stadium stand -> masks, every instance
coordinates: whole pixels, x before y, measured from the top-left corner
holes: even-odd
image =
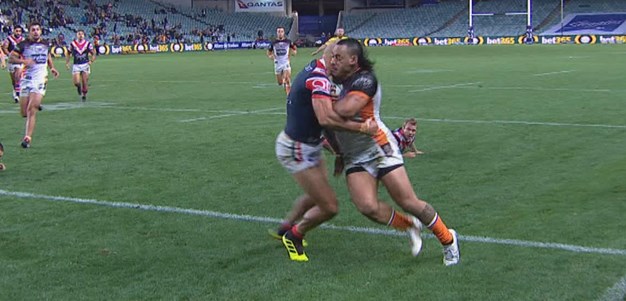
[[[54,39],[60,34],[64,35],[66,40],[71,40],[78,28],[83,29],[91,36],[98,35],[103,43],[113,44],[118,43],[159,43],[215,41],[248,41],[256,39],[259,30],[272,34],[279,25],[289,30],[292,18],[256,13],[228,13],[212,9],[197,9],[177,7],[150,0],[69,0],[43,1],[26,0],[20,2],[24,12],[21,24],[26,25],[34,17],[38,18],[49,31],[45,31],[45,38]],[[18,5],[12,2],[2,1],[0,7],[4,19],[3,26],[10,27],[13,23],[14,12]],[[57,14],[73,21],[53,26]],[[50,14],[48,10],[59,12]],[[10,16],[5,16],[8,11]]]

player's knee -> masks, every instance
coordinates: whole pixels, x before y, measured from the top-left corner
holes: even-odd
[[[355,202],[358,211],[362,214],[366,216],[371,218],[375,218],[377,216],[379,209],[379,205],[377,200],[374,200],[362,199],[360,200]]]

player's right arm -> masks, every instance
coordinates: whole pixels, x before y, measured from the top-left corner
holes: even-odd
[[[9,43],[8,39],[6,39],[2,42],[1,47],[1,51],[5,56],[9,55],[10,51],[8,49]]]
[[[274,60],[275,58],[274,59],[273,48],[273,43],[270,43],[270,45],[267,51],[267,55],[269,59]]]
[[[321,126],[332,129],[357,132],[373,135],[379,130],[377,123],[373,120],[369,119],[364,122],[357,122],[344,118],[337,114],[333,108],[332,100],[330,96],[330,82],[327,78],[319,76],[307,79],[306,83],[306,87],[312,91],[312,102],[313,108],[319,123]]]

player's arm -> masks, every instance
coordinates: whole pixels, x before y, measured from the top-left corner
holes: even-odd
[[[3,50],[0,49],[0,67],[1,69],[5,69],[7,65],[6,64],[6,56]]]
[[[347,119],[340,116],[333,110],[332,101],[330,96],[314,96],[312,99],[313,108],[320,125],[326,128],[345,131],[358,132],[371,135],[375,134],[378,130],[378,126],[376,122],[371,119],[369,119],[364,122],[358,122]]]
[[[269,59],[274,60],[273,48],[273,44],[270,44],[270,45],[267,51],[267,55]]]
[[[97,57],[96,49],[92,47],[91,47],[90,51],[91,59],[89,60],[89,64],[91,64],[95,62]]]
[[[16,49],[12,51],[9,56],[9,63],[16,64],[23,64],[27,66],[28,66],[32,63],[29,62],[32,62],[32,59],[26,59],[22,57],[21,52]]]
[[[6,40],[4,40],[1,45],[1,50],[0,52],[4,52],[2,53],[6,56],[8,56],[10,53],[8,49],[9,42]]]
[[[53,74],[55,78],[58,78],[59,74],[59,73],[55,67],[54,66],[54,62],[53,62],[51,54],[48,54],[47,63],[47,64],[50,69],[51,73]]]
[[[68,69],[69,71],[70,65],[70,58],[72,55],[72,51],[71,46],[67,51],[65,55],[65,63],[66,69]]]
[[[343,100],[335,102],[334,108],[341,117],[350,118],[358,114],[372,99],[376,93],[378,88],[377,80],[370,74],[361,75],[354,83],[350,89],[342,99]]]
[[[327,46],[326,42],[325,44],[322,45],[311,54],[313,56],[319,53],[320,52],[322,52]]]
[[[290,47],[291,51],[294,56],[297,55],[297,46],[293,43],[291,43]]]

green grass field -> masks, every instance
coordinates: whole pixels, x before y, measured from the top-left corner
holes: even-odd
[[[81,105],[66,69],[59,79],[50,81],[30,150],[19,148],[25,125],[11,99],[8,74],[0,75],[0,140],[5,146],[6,171],[0,172],[0,300],[487,300],[623,300],[626,293],[626,93],[624,82],[626,49],[622,46],[509,46],[384,48],[370,49],[383,90],[382,119],[391,127],[398,127],[406,116],[420,118],[417,146],[427,154],[405,162],[416,191],[439,211],[444,220],[461,234],[462,264],[444,268],[439,243],[429,235],[419,258],[411,257],[408,238],[368,221],[351,205],[343,178],[331,179],[340,199],[340,214],[331,222],[332,226],[309,233],[308,263],[292,263],[280,243],[270,239],[265,230],[274,227],[301,191],[274,157],[274,139],[284,125],[285,95],[275,83],[272,64],[261,51],[245,51],[100,57],[94,66],[88,101]],[[294,76],[310,59],[310,49],[302,49],[292,62]]]

